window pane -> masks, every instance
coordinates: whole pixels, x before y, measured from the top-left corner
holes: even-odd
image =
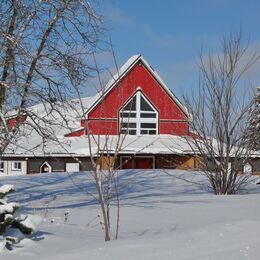
[[[156,118],[156,114],[154,113],[141,113],[140,117],[143,118]]]
[[[141,110],[144,111],[154,111],[154,109],[147,103],[145,99],[141,96]]]
[[[128,130],[128,134],[131,135],[136,135],[136,130]]]
[[[21,163],[20,162],[16,162],[15,165],[16,170],[17,169],[21,169]]]
[[[132,135],[136,135],[136,130],[134,129],[121,129],[121,134],[127,134]]]
[[[130,111],[136,111],[136,96],[134,96],[125,106],[123,109],[123,110]]]
[[[155,135],[156,134],[156,130],[149,130],[149,135]]]
[[[12,162],[12,169],[15,170],[21,170],[22,166],[21,168],[21,162]]]
[[[156,128],[156,123],[141,123],[141,128]]]
[[[121,123],[121,128],[136,128],[136,123],[130,123],[126,122],[128,123]]]
[[[129,118],[135,118],[136,117],[136,113],[132,113],[122,112],[120,113],[120,117]]]
[[[148,134],[148,130],[141,130],[141,134]]]
[[[120,133],[125,133],[131,135],[141,134],[146,135],[150,134],[153,135],[157,133],[157,124],[158,126],[157,119],[157,112],[149,102],[149,101],[145,99],[141,92],[137,92],[135,96],[132,97],[122,109],[119,113],[120,129]],[[138,100],[141,104],[136,104]],[[137,110],[138,107],[138,112]]]

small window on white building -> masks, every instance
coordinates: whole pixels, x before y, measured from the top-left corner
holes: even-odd
[[[2,161],[0,161],[0,172],[4,172],[4,162]]]
[[[120,110],[119,115],[119,120],[120,124],[119,129],[121,133],[132,135],[154,135],[158,134],[158,112],[141,92],[142,91],[138,91],[132,99]]]
[[[12,170],[18,171],[19,169],[19,172],[22,168],[22,163],[18,161],[14,161],[13,163],[12,161]]]

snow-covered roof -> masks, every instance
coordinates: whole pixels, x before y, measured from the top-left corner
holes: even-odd
[[[56,140],[47,140],[45,143],[37,145],[38,138],[21,138],[6,151],[5,155],[6,157],[13,156],[21,157],[40,156],[53,156],[57,157],[62,156],[90,156],[89,143],[89,138],[90,140],[92,153],[96,155],[103,153],[108,153],[112,154],[116,152],[118,143],[121,145],[120,154],[193,154],[193,152],[187,138],[178,136],[168,135],[150,135],[136,136],[132,135],[118,136],[92,136],[89,137],[85,135],[78,137],[63,137]]]
[[[75,131],[79,129],[80,121],[78,117],[79,111],[77,111],[78,107],[82,101],[83,109],[90,105],[93,98],[87,98],[81,101],[76,99],[70,102],[74,105],[74,108],[69,106],[63,106],[51,112],[43,104],[30,108],[31,112],[37,114],[36,118],[29,118],[26,123],[20,126],[19,133],[16,140],[8,146],[3,157],[27,157],[36,156],[66,157],[71,156],[86,157],[90,156],[90,146],[93,154],[97,156],[101,153],[108,153],[112,154],[116,152],[118,143],[121,147],[118,153],[123,154],[170,154],[180,155],[191,154],[199,154],[199,152],[194,144],[192,137],[185,137],[170,135],[129,135],[119,136],[115,135],[105,136],[106,135],[95,136],[65,137],[67,133],[73,130]],[[208,141],[214,146],[217,157],[218,151],[218,143],[216,139]],[[259,158],[260,152],[254,152],[249,156]],[[37,128],[34,124],[38,124]],[[38,132],[40,128],[42,132]]]
[[[8,146],[5,152],[7,154],[17,154],[18,156],[22,154],[29,155],[36,153],[39,155],[44,155],[45,149],[53,149],[53,153],[55,153],[56,146],[60,141],[64,142],[64,135],[71,132],[78,130],[80,126],[80,122],[85,111],[92,103],[93,97],[85,97],[87,98],[75,99],[69,101],[40,104],[27,108],[26,112],[27,116],[26,122],[19,126],[19,131],[12,142]],[[13,111],[8,114],[9,118],[17,115],[17,111]],[[58,148],[58,153],[60,152]]]
[[[68,109],[71,108],[71,111],[75,117],[75,111],[80,111],[81,115],[82,116],[85,111],[91,106],[96,99],[98,97],[94,96],[90,96],[92,97],[87,97],[77,98],[67,101],[62,101],[64,102],[59,101],[51,103],[40,103],[29,107],[25,109],[27,113],[31,114],[40,115],[45,115],[49,113],[54,111],[57,107],[60,110],[65,107]],[[6,117],[10,118],[15,117],[17,116],[18,110],[12,110],[6,113]]]
[[[46,155],[55,156],[67,156],[71,154],[79,156],[89,156],[89,144],[87,136],[75,137],[65,137],[66,134],[80,130],[80,121],[85,113],[89,111],[99,102],[100,98],[108,93],[129,71],[134,66],[141,61],[149,71],[183,111],[188,115],[187,110],[179,101],[166,85],[156,72],[141,55],[133,55],[113,76],[107,84],[102,92],[98,93],[92,97],[88,97],[62,102],[44,103],[32,106],[26,109],[27,118],[26,123],[21,125],[19,129],[19,133],[16,139],[10,144],[5,152],[5,156],[42,156]],[[189,153],[191,152],[188,142],[183,138],[170,135],[148,136],[129,136],[124,136],[124,141],[122,145],[121,153],[141,153],[158,154],[162,153],[167,154],[180,154],[184,152]],[[107,137],[103,136],[93,136],[91,139],[91,146],[94,153],[98,153],[98,151],[102,151]],[[109,150],[111,153],[115,152],[118,136],[110,136],[108,142],[110,146]],[[13,110],[6,115],[10,118],[17,116],[17,111]],[[96,140],[100,140],[99,148]]]
[[[22,134],[20,135],[29,136],[30,142],[34,139],[38,140],[39,136],[39,130],[37,134],[36,128],[44,130],[46,135],[52,135],[58,137],[63,137],[65,134],[76,131],[80,128],[80,122],[85,112],[91,105],[95,97],[83,97],[85,98],[80,98],[62,102],[47,103],[43,103],[35,105],[26,109],[27,118],[25,124],[20,127]],[[16,117],[18,112],[14,110],[7,114],[8,118]]]

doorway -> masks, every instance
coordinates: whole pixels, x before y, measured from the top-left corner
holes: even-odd
[[[48,173],[52,172],[52,168],[50,164],[48,162],[44,162],[40,167],[40,173]]]
[[[124,156],[120,157],[120,163],[121,169],[153,169],[154,167],[154,156],[139,156],[132,158],[127,156]]]

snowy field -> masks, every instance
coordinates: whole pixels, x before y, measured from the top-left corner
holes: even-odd
[[[260,187],[253,182],[243,189],[243,195],[223,196],[216,196],[211,193],[204,178],[198,173],[193,173],[182,171],[168,171],[168,175],[163,171],[122,171],[121,176],[121,222],[120,237],[119,241],[104,242],[101,227],[97,216],[100,212],[97,203],[90,194],[94,194],[95,190],[86,173],[76,173],[69,176],[65,173],[41,174],[32,176],[0,177],[0,184],[14,184],[18,190],[9,196],[9,201],[19,202],[22,206],[21,211],[39,214],[44,220],[32,240],[25,239],[12,251],[4,251],[0,256],[1,260],[33,259],[64,260],[90,259],[97,260],[104,259],[108,260],[127,259],[141,260],[194,259],[229,259],[260,259]],[[65,211],[69,211],[68,218],[66,224],[64,215]],[[189,180],[191,182],[183,181],[179,177]]]

